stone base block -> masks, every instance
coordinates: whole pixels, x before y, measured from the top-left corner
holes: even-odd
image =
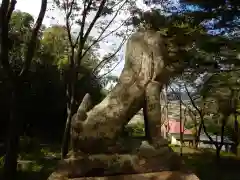
[[[164,171],[162,172],[144,173],[139,174],[121,175],[113,176],[95,177],[85,177],[70,179],[68,180],[199,180],[199,179],[196,175],[192,174],[183,173],[179,171]],[[67,180],[57,174],[54,174],[55,178],[55,179],[62,180]]]
[[[50,176],[48,180],[64,180],[73,179],[80,180],[89,177],[97,177],[101,179],[100,177],[112,176],[119,177],[126,177],[124,178],[131,177],[141,177],[141,174],[151,173],[155,172],[157,173],[166,172],[170,175],[172,171],[178,171],[184,173],[189,173],[184,168],[184,164],[179,156],[175,153],[167,146],[156,149],[152,146],[147,143],[148,142],[143,142],[137,152],[133,153],[123,154],[91,154],[77,153],[69,155],[68,159],[62,160],[59,164],[55,172]],[[147,176],[143,176],[143,180],[149,177]],[[167,179],[170,180],[175,180],[173,179]]]

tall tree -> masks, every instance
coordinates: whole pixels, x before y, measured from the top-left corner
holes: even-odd
[[[57,65],[61,68],[62,66],[66,65],[68,49],[69,46],[67,32],[65,27],[63,26],[58,25],[54,25],[50,27],[45,29],[42,36],[41,43],[40,54],[42,62],[40,63],[47,64],[52,64]],[[51,62],[46,62],[49,60]]]
[[[17,2],[16,0],[2,0],[1,8],[1,18],[0,23],[1,35],[0,39],[1,49],[0,54],[1,64],[7,76],[8,76],[11,88],[11,108],[9,125],[8,138],[6,145],[6,152],[4,164],[4,171],[5,179],[14,180],[16,176],[17,159],[19,142],[19,127],[21,127],[21,120],[18,116],[18,109],[20,105],[18,100],[21,95],[21,87],[27,74],[29,68],[34,54],[39,30],[42,24],[43,18],[44,18],[47,6],[47,0],[42,0],[41,8],[36,22],[32,30],[30,38],[27,44],[26,50],[24,54],[24,63],[20,71],[14,71],[10,63],[10,59],[9,52],[10,54],[9,39],[9,26],[14,9]]]
[[[229,136],[229,133],[233,135],[233,139],[236,147],[239,143],[239,136],[238,131],[239,127],[238,122],[238,118],[237,118],[239,114],[238,110],[239,100],[238,101],[239,93],[239,89],[240,85],[238,79],[239,75],[239,71],[236,71],[232,70],[234,71],[222,72],[216,73],[211,76],[208,81],[205,82],[201,90],[201,93],[206,95],[212,102],[215,102],[215,106],[218,107],[217,110],[211,112],[214,116],[213,115],[212,121],[216,120],[215,121],[216,132],[217,133],[222,136],[221,137],[221,143],[223,135]],[[226,130],[228,130],[228,135],[226,131]],[[233,132],[229,132],[230,129]],[[216,126],[217,123],[218,126]],[[231,127],[231,129],[228,128]]]

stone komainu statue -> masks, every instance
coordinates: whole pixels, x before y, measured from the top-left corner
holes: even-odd
[[[168,51],[160,32],[151,30],[147,30],[134,33],[128,40],[125,55],[125,65],[117,84],[102,102],[92,108],[89,94],[85,96],[78,110],[73,119],[71,132],[73,153],[69,153],[69,158],[62,161],[55,172],[49,178],[49,180],[55,180],[77,178],[85,176],[101,176],[121,174],[143,173],[167,170],[179,170],[181,162],[177,157],[168,147],[168,146],[161,136],[161,121],[160,92],[164,84],[168,82],[176,73],[181,72],[181,67],[175,68],[175,64],[168,55]],[[137,147],[133,148],[134,143],[132,142],[124,145],[125,141],[119,138],[125,126],[130,120],[141,108],[143,108],[148,135],[148,142],[145,141]],[[198,178],[194,176],[192,180]]]
[[[171,63],[168,58],[167,48],[159,32],[151,31],[137,32],[131,36],[127,43],[125,58],[125,66],[120,76],[118,84],[115,87],[102,102],[97,105],[83,118],[79,118],[80,111],[73,121],[73,143],[74,149],[86,152],[98,153],[103,152],[107,152],[109,147],[113,146],[120,135],[124,127],[135,114],[142,108],[144,109],[147,126],[149,134],[149,141],[157,146],[157,142],[160,138],[160,128],[161,124],[160,119],[161,114],[160,105],[160,92],[162,87],[170,78],[173,72],[170,67]]]

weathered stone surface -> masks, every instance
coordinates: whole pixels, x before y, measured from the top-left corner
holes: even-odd
[[[145,97],[146,99],[144,108],[144,112],[145,124],[147,124],[147,134],[149,142],[152,144],[156,147],[158,147],[158,141],[160,141],[162,140],[161,133],[161,115],[160,96],[161,86],[159,82],[155,81],[151,81],[146,88]]]
[[[85,177],[69,179],[70,180],[199,180],[199,179],[196,175],[189,173],[185,173],[178,171],[161,171],[163,172],[145,173],[136,174],[124,175],[111,176],[97,177]],[[63,178],[61,179],[60,179],[61,177],[57,174],[55,174],[55,178],[59,177],[59,180],[67,180]]]
[[[168,82],[177,72],[181,72],[181,68],[176,70],[175,66],[169,57],[164,41],[159,32],[149,30],[134,33],[128,40],[126,50],[125,65],[118,82],[114,88],[103,101],[91,109],[90,99],[88,95],[85,96],[76,114],[73,118],[71,131],[72,141],[72,153],[69,153],[68,159],[62,160],[54,173],[49,178],[49,180],[66,180],[70,179],[81,180],[87,179],[91,180],[104,179],[147,179],[155,180],[161,179],[175,180],[173,179],[194,180],[198,178],[188,178],[179,172],[171,173],[171,171],[178,171],[183,170],[183,164],[180,158],[168,147],[167,143],[161,136],[161,118],[160,93],[162,86]],[[121,139],[121,135],[125,126],[130,120],[142,107],[144,111],[144,119],[147,136],[147,141],[141,142],[131,139]],[[142,174],[161,171],[167,171],[169,172],[156,175]],[[94,176],[96,178],[86,178]],[[112,175],[120,175],[114,177]],[[123,176],[125,174],[129,175]]]
[[[82,177],[86,177],[97,176],[99,177],[116,175],[131,174],[148,173],[152,172],[184,170],[182,162],[179,156],[175,153],[167,146],[156,149],[146,141],[143,141],[142,143],[135,153],[129,154],[91,154],[78,153],[72,154],[69,158],[62,161],[59,164],[56,171],[48,179],[51,180],[70,179]]]
[[[160,102],[157,100],[163,84],[165,84],[174,73],[174,69],[170,68],[171,64],[165,45],[164,41],[160,33],[152,30],[147,30],[140,32],[134,33],[129,39],[127,43],[125,62],[124,68],[120,76],[119,81],[112,91],[107,96],[103,101],[94,107],[87,115],[85,120],[82,120],[83,115],[73,121],[76,127],[73,134],[78,137],[75,142],[78,141],[78,149],[86,153],[102,153],[107,152],[109,146],[114,146],[116,140],[122,132],[123,128],[140,109],[144,107],[144,99],[147,98],[147,108],[149,120],[149,126],[152,136],[158,136],[154,139],[158,139],[160,128]]]

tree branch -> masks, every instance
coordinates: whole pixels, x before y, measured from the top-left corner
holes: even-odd
[[[207,131],[207,129],[203,120],[202,121],[202,125],[204,132],[211,142],[213,142],[215,146],[217,146],[213,139],[212,138]]]
[[[200,124],[197,134],[197,141],[199,141],[200,133],[201,133],[201,129],[203,128],[205,133],[209,138],[211,141],[211,136],[209,135],[208,134],[206,130],[206,128],[204,122],[203,115],[203,111],[198,108],[189,92],[186,86],[186,84],[184,84],[185,89],[189,98],[190,98],[191,103],[196,110],[199,114],[200,118]]]
[[[189,114],[191,117],[193,119],[196,130],[197,130],[197,122],[195,117],[194,119],[191,115],[191,114],[194,115],[195,114],[190,107],[183,102],[181,98],[181,101],[182,105],[183,105],[188,109],[189,113]],[[173,93],[177,95],[178,97],[178,99],[180,99],[176,92],[175,92],[171,86],[169,86]],[[200,127],[198,131],[199,131],[199,133],[198,133],[199,135],[202,126],[202,122],[200,123]],[[201,121],[204,121],[202,119],[202,117],[200,117]],[[198,135],[197,135],[198,138],[200,136]]]
[[[184,84],[185,91],[186,91],[189,98],[191,102],[191,103],[193,106],[198,112],[201,117],[202,115],[202,110],[199,109],[195,103],[188,90],[186,86],[186,84]]]
[[[86,35],[81,36],[83,37],[82,39],[80,34],[80,37],[79,46],[77,54],[78,60],[77,65],[80,66],[82,57],[83,57],[82,54],[83,48],[86,41],[94,25],[98,19],[100,17],[105,5],[107,0],[102,0],[99,7],[97,12],[94,18],[90,24],[90,25],[85,34]],[[82,24],[84,24],[83,21]],[[82,32],[82,27],[81,30]]]
[[[71,57],[69,57],[70,65],[72,68],[74,64],[74,51],[76,44],[77,43],[73,43],[72,38],[71,31],[71,27],[69,23],[69,19],[72,13],[73,7],[75,0],[71,0],[73,1],[71,2],[69,11],[66,10],[67,14],[66,15],[66,24],[68,39],[70,43],[71,53]],[[68,9],[68,4],[69,4],[67,0],[67,6],[66,8]]]
[[[84,45],[86,41],[86,38],[84,41],[84,33],[85,25],[87,14],[90,9],[92,4],[92,0],[89,1],[88,4],[86,4],[87,2],[87,0],[85,0],[84,3],[84,7],[82,15],[81,27],[80,28],[79,37],[80,41],[79,39],[79,44],[77,56],[78,58],[77,65],[80,66],[81,62],[78,61],[81,61],[82,57],[85,57],[81,55],[83,54],[82,53],[84,46]],[[85,6],[87,5],[87,7]]]
[[[9,62],[9,47],[8,43],[9,39],[8,40],[9,32],[9,20],[7,16],[8,12],[9,5],[10,1],[8,0],[2,0],[1,9],[0,7],[1,13],[0,21],[1,39],[0,37],[1,42],[0,43],[1,49],[0,56],[0,60],[4,70],[10,76],[12,76],[12,71]]]
[[[88,45],[88,47],[84,52],[82,56],[83,58],[89,50],[97,43],[108,37],[110,35],[115,32],[123,26],[127,20],[124,21],[120,26],[116,28],[112,31],[111,31],[104,36],[102,38],[102,36],[109,26],[111,24],[116,17],[116,16],[110,21],[111,23],[110,23],[103,29],[101,33],[96,40],[95,39],[89,47]]]
[[[169,87],[173,93],[177,96],[178,100],[180,99],[180,100],[183,106],[184,105],[185,107],[189,107],[183,102],[182,98],[181,100],[177,92],[175,92],[173,88],[169,85]]]
[[[5,19],[6,15],[7,14],[10,2],[9,0],[2,0],[1,8],[1,12],[3,16],[2,15],[2,19]]]
[[[99,17],[100,17],[104,7],[106,3],[106,0],[102,0],[102,1],[96,14],[94,18],[90,24],[89,27],[86,32],[84,36],[83,35],[83,39],[85,42],[90,33],[94,25]]]
[[[129,18],[122,23],[116,28],[108,33],[106,35],[102,37],[101,36],[97,37],[100,39],[97,39],[98,42],[101,41],[107,37],[121,28],[125,23],[125,22],[129,20]]]
[[[111,7],[111,9],[113,9],[117,6],[123,1],[119,0],[119,2],[118,2]],[[126,0],[126,1],[127,1],[128,0]]]
[[[15,6],[17,2],[16,0],[11,0],[10,5],[8,9],[7,16],[7,21],[10,22],[10,19],[13,12],[15,8]]]
[[[47,7],[47,0],[42,0],[41,8],[36,22],[32,31],[31,39],[30,40],[27,46],[27,51],[26,53],[24,65],[21,72],[20,72],[19,76],[23,76],[29,68],[31,64],[32,58],[33,58],[36,47],[36,42],[38,33],[43,21]]]
[[[66,13],[66,24],[68,37],[70,44],[71,48],[74,48],[74,44],[72,40],[71,32],[71,28],[69,23],[69,19],[72,13],[73,7],[73,3],[74,5],[75,0],[73,0],[71,3],[69,12]]]
[[[92,4],[92,0],[89,1],[88,4],[87,4],[87,0],[85,0],[84,3],[83,7],[84,7],[82,14],[82,18],[80,32],[80,39],[82,40],[84,36],[84,28],[86,20],[87,14],[90,9]],[[85,6],[87,5],[87,7]]]
[[[100,79],[112,72],[116,67],[120,64],[123,58],[121,58],[121,60],[119,60],[113,68],[104,74],[99,77],[99,79]]]
[[[113,17],[109,22],[105,28],[104,28],[99,37],[101,37],[109,26],[111,25],[114,20],[117,16],[119,12],[123,7],[126,3],[128,1],[125,1],[117,10],[114,16]]]
[[[93,70],[92,73],[94,74],[100,66],[103,66],[111,59],[120,51],[124,43],[126,42],[127,38],[124,38],[122,42],[119,46],[115,52],[108,57],[104,59],[101,61],[100,62]]]

